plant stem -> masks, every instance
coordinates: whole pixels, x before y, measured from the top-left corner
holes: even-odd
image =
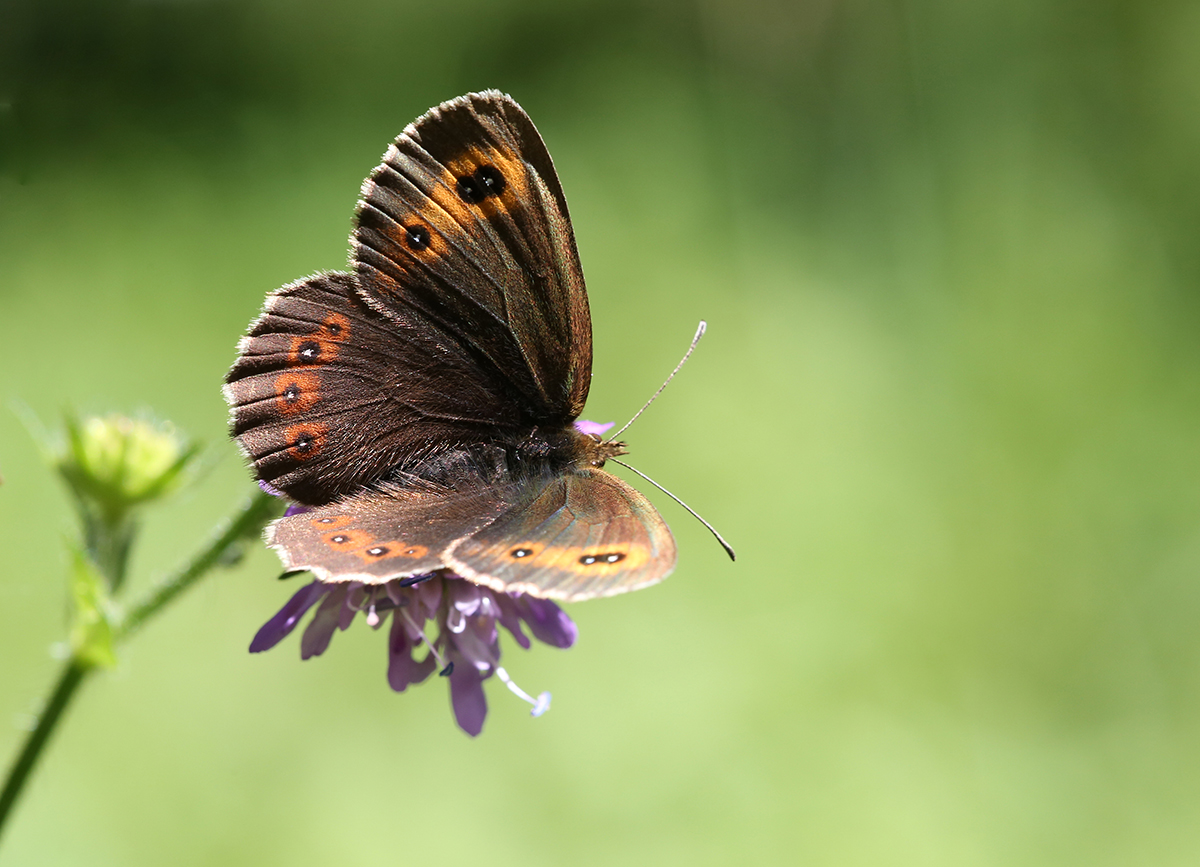
[[[116,624],[115,639],[120,641],[132,634],[146,621],[219,562],[232,546],[240,540],[255,535],[261,528],[280,509],[280,500],[258,491],[235,514],[218,525],[208,542],[190,561],[165,578],[136,604],[131,607],[120,623]]]
[[[260,492],[246,501],[236,513],[219,525],[205,546],[184,565],[168,576],[128,611],[124,618],[114,625],[114,642],[125,639],[219,562],[237,542],[255,534],[280,508],[280,500]],[[78,659],[72,659],[67,664],[35,728],[30,734],[9,773],[0,797],[0,832],[52,732],[79,686],[92,668]]]
[[[21,752],[9,773],[0,797],[0,831],[2,831],[6,820],[49,737],[70,700],[90,669],[72,659],[66,665],[44,711],[40,714],[36,727],[30,732]]]

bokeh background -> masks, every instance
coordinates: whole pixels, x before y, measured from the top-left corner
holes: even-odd
[[[0,844],[0,865],[470,864],[1191,865],[1200,860],[1200,50],[1200,6],[1175,0],[893,0],[565,0],[317,3],[274,0],[6,0],[0,8],[0,475],[0,759],[7,763],[58,666],[47,649],[64,635],[70,506],[11,407],[20,403],[51,424],[63,411],[149,410],[208,443],[211,468],[202,482],[151,517],[134,562],[133,594],[194,548],[250,485],[226,434],[220,380],[266,291],[315,270],[342,266],[357,188],[393,136],[429,106],[468,90],[498,86],[520,99],[547,139],[568,195],[591,295],[597,355],[589,418],[624,421],[662,380],[703,316],[711,330],[689,367],[630,433],[634,463],[686,498],[739,547],[736,565],[675,504],[651,492],[677,533],[682,558],[670,581],[634,595],[572,606],[582,637],[573,650],[505,648],[507,669],[530,691],[553,690],[554,710],[536,722],[494,682],[485,733],[474,741],[455,729],[441,681],[396,696],[386,687],[384,636],[356,624],[322,658],[300,663],[296,636],[261,657],[246,654],[249,638],[291,593],[264,549],[204,582],[124,648],[118,671],[93,679],[76,701]]]

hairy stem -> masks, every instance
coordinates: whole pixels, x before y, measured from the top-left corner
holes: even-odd
[[[219,525],[203,548],[187,562],[168,576],[133,606],[115,627],[114,640],[120,641],[128,637],[170,602],[222,560],[238,542],[257,534],[261,528],[279,509],[279,500],[262,493],[257,493],[242,505],[238,511]],[[66,665],[35,727],[30,733],[9,773],[0,796],[0,833],[28,778],[67,706],[92,667],[74,657]],[[115,583],[119,584],[124,575],[118,573]]]
[[[63,712],[90,669],[71,659],[65,667],[51,696],[34,729],[30,732],[18,757],[10,771],[0,796],[0,833],[8,817],[40,755]]]

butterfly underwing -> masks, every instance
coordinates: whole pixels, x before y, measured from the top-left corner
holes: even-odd
[[[496,590],[567,601],[635,590],[668,576],[676,561],[676,546],[664,521],[643,495],[603,468],[607,459],[625,454],[625,444],[580,431],[575,424],[587,399],[591,374],[591,324],[586,291],[563,191],[544,143],[527,114],[507,94],[487,91],[459,97],[432,109],[404,130],[363,184],[352,236],[351,271],[319,273],[272,292],[242,343],[225,385],[233,434],[262,481],[310,509],[275,521],[266,534],[288,570],[311,570],[321,581],[377,583],[444,570]]]

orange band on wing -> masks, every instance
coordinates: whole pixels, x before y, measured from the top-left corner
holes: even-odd
[[[563,570],[576,574],[608,576],[643,566],[650,558],[649,549],[644,546],[625,543],[596,546],[549,547],[537,542],[513,544],[509,549],[507,559],[511,562],[528,563],[531,567]]]

